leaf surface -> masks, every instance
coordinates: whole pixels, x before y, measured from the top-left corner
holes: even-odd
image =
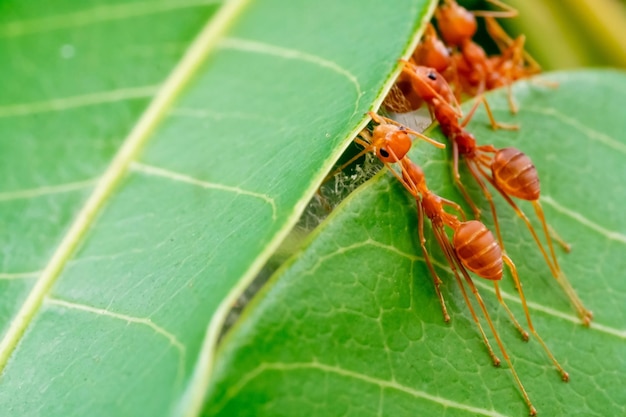
[[[308,415],[317,416],[523,416],[529,413],[506,365],[494,368],[442,254],[427,227],[428,246],[443,282],[443,291],[452,320],[446,325],[419,247],[415,202],[388,172],[383,172],[350,196],[319,229],[304,248],[249,305],[240,322],[226,338],[218,354],[216,377],[204,415],[242,416]],[[491,286],[474,278],[514,364],[540,415],[599,416],[623,414],[626,401],[626,296],[624,247],[626,240],[625,184],[626,124],[620,108],[626,88],[626,74],[606,71],[556,73],[545,77],[560,84],[555,90],[538,83],[518,83],[513,90],[521,109],[516,116],[510,115],[503,91],[488,96],[499,121],[520,124],[520,131],[492,131],[481,108],[468,127],[482,144],[517,147],[532,157],[541,177],[542,203],[549,222],[574,248],[569,255],[557,249],[558,261],[582,299],[595,315],[591,328],[583,327],[547,267],[525,226],[499,196],[495,196],[507,250],[520,272],[535,327],[570,374],[571,382],[563,384],[535,338],[524,344],[496,300]],[[459,202],[463,200],[452,185],[449,153],[419,143],[412,149],[411,158],[424,167],[430,190]],[[511,308],[524,325],[522,310],[508,276],[501,285]],[[465,169],[460,173],[485,214],[489,208]],[[539,227],[531,205],[520,205]],[[432,136],[444,140],[437,130]]]
[[[0,284],[0,410],[10,410],[10,416],[137,416],[194,415],[201,403],[212,364],[213,348],[225,313],[241,289],[258,271],[289,230],[319,183],[364,120],[364,114],[383,93],[400,56],[416,44],[416,35],[436,3],[428,0],[394,0],[381,7],[378,1],[339,2],[227,1],[65,1],[48,5],[11,1],[0,4],[0,61],[4,63],[0,86],[0,238],[2,246]]]

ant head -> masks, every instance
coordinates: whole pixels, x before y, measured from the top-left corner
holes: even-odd
[[[426,30],[425,35],[413,54],[413,57],[418,64],[433,68],[440,72],[445,71],[451,64],[451,54],[449,50],[438,37],[433,26],[429,24]]]
[[[440,32],[442,37],[447,44],[453,46],[460,46],[463,42],[472,38],[477,30],[477,22],[475,16],[469,11],[458,4],[453,0],[446,0],[444,4],[437,8],[435,14]]]
[[[412,83],[413,87],[419,96],[424,100],[431,103],[433,99],[441,97],[447,99],[450,88],[446,81],[436,69],[430,67],[413,65],[406,69],[405,69],[411,76]]]
[[[412,141],[407,131],[402,128],[389,123],[382,123],[375,127],[372,134],[372,146],[375,148],[377,157],[383,162],[388,163],[395,163],[403,159],[411,147]]]

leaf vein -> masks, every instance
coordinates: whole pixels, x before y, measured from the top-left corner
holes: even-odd
[[[142,163],[135,162],[130,166],[133,171],[141,172],[149,175],[163,177],[175,181],[187,183],[207,189],[212,189],[244,195],[260,199],[270,205],[272,209],[272,217],[275,221],[277,217],[277,207],[274,199],[264,194],[245,190],[238,187],[224,185],[205,181],[176,172],[157,167]]]
[[[582,133],[590,139],[614,149],[626,155],[626,145],[614,139],[608,135],[586,126],[579,121],[560,112],[553,108],[548,108],[525,106],[524,111],[551,116],[556,118],[563,123],[569,125]]]
[[[143,147],[158,123],[162,120],[176,98],[198,69],[232,20],[241,10],[245,0],[227,1],[214,18],[206,23],[176,67],[172,71],[141,117],[126,138],[104,174],[71,225],[20,309],[12,321],[4,337],[0,342],[0,370],[4,369],[13,351],[33,318],[40,308],[45,297],[65,266],[108,198],[128,170],[129,166]]]
[[[222,40],[219,45],[222,48],[276,56],[286,59],[298,60],[310,63],[335,72],[348,79],[353,85],[355,89],[357,97],[354,112],[356,114],[360,100],[363,95],[361,86],[356,76],[338,64],[319,56],[291,49],[251,40],[230,37]]]
[[[543,313],[578,325],[582,325],[580,320],[577,316],[562,312],[540,304],[527,300],[527,305],[530,310],[539,311]],[[626,330],[621,330],[592,321],[589,328],[621,339],[626,339]],[[521,305],[521,300],[517,297],[501,290],[500,292],[505,300],[514,302]],[[476,286],[495,294],[494,287],[481,281],[475,281]]]
[[[169,115],[176,116],[198,118],[204,118],[216,120],[231,119],[237,119],[258,122],[271,123],[283,128],[289,127],[289,125],[284,121],[263,115],[253,114],[249,114],[238,112],[221,112],[205,109],[198,109],[179,107],[171,111]]]
[[[605,237],[610,240],[622,243],[626,243],[626,235],[618,232],[609,230],[598,224],[593,222],[582,215],[561,205],[550,196],[541,196],[540,198],[541,202],[545,203],[560,213],[565,215],[577,221],[583,225]]]
[[[318,257],[318,261],[308,270],[305,273],[305,275],[313,275],[318,268],[325,262],[337,256],[342,255],[351,250],[355,250],[367,246],[372,246],[391,251],[414,262],[424,262],[424,258],[419,256],[408,254],[392,246],[386,245],[371,239],[341,248],[331,253]],[[559,311],[543,305],[527,300],[527,304],[530,310],[542,312],[544,314],[576,324],[581,324],[580,319],[573,315]],[[594,322],[592,322],[590,328],[597,331],[622,339],[626,339],[626,330],[622,330]],[[431,258],[431,262],[440,269],[444,270],[449,274],[454,274],[449,265],[439,262],[436,258]],[[501,289],[500,292],[505,300],[514,302],[521,305],[521,301],[519,297],[506,292]],[[493,286],[485,283],[481,280],[473,280],[478,287],[495,294]]]
[[[45,186],[37,188],[12,191],[0,193],[0,202],[5,201],[10,201],[24,199],[30,199],[42,196],[70,192],[90,187],[96,184],[97,180],[95,178],[90,180],[82,181],[63,184],[50,186]]]
[[[135,99],[148,98],[153,97],[159,89],[159,86],[152,85],[148,86],[144,86],[124,88],[81,95],[59,98],[55,98],[41,101],[4,106],[0,106],[0,118],[20,116],[49,112],[59,111],[107,103],[117,102]]]
[[[227,391],[227,395],[223,401],[216,405],[216,410],[221,409],[229,399],[233,397],[247,385],[251,381],[262,374],[267,371],[277,371],[288,372],[296,370],[317,370],[359,380],[373,385],[378,386],[382,389],[390,389],[402,392],[416,398],[423,399],[440,404],[445,407],[457,409],[469,412],[475,415],[494,417],[506,417],[494,410],[489,410],[471,406],[411,388],[401,384],[394,380],[390,381],[383,380],[369,375],[314,361],[312,362],[280,363],[281,362],[269,363],[262,363],[242,377],[237,384]]]
[[[169,12],[174,10],[222,3],[222,0],[183,0],[179,1],[151,1],[114,5],[101,6],[77,12],[29,20],[15,21],[0,26],[0,38],[6,38],[17,37],[34,33],[39,33],[75,27],[83,26],[106,21],[121,20],[148,15]]]
[[[11,280],[24,279],[33,278],[41,274],[43,272],[41,271],[30,271],[30,272],[0,273],[0,280]]]
[[[51,297],[47,297],[45,300],[46,304],[58,306],[69,309],[78,310],[119,320],[135,324],[146,326],[150,328],[156,333],[167,339],[179,352],[181,356],[184,356],[187,348],[180,342],[176,336],[162,327],[156,324],[149,318],[144,318],[136,317],[120,313],[114,312],[108,310],[87,305],[63,300]]]

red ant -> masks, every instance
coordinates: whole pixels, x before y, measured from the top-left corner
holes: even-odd
[[[435,10],[435,14],[440,32],[444,41],[451,46],[460,46],[472,38],[477,30],[477,25],[476,16],[495,18],[509,18],[516,17],[518,13],[517,10],[498,0],[487,0],[491,3],[502,9],[501,11],[470,11],[461,6],[454,0],[444,0],[442,5]]]
[[[435,70],[429,67],[416,65],[404,60],[400,60],[405,66],[400,76],[410,81],[412,91],[422,100],[427,103],[432,118],[436,119],[434,111],[435,107],[434,102],[446,104],[449,110],[453,113],[456,118],[462,118],[463,116],[458,102],[452,89],[446,80]],[[474,106],[470,113],[473,113],[479,104],[483,103],[490,121],[492,128],[496,129],[500,128],[512,130],[519,129],[514,125],[509,125],[498,123],[495,119],[488,103],[483,95],[478,95]],[[419,82],[415,82],[427,78],[429,79],[429,83]]]
[[[396,113],[407,113],[418,109],[423,105],[423,101],[415,91],[413,91],[410,79],[401,73],[398,77],[390,90],[385,97],[383,103],[383,107],[389,111]]]
[[[526,302],[515,266],[509,257],[503,253],[492,233],[478,220],[465,221],[463,210],[455,203],[436,195],[428,189],[422,169],[406,157],[401,160],[403,177],[401,181],[417,201],[419,239],[426,264],[434,281],[435,289],[441,305],[445,322],[450,320],[440,288],[441,281],[432,264],[425,245],[426,241],[424,233],[424,216],[430,220],[434,235],[450,266],[474,321],[478,328],[494,364],[498,366],[500,361],[493,351],[468,296],[463,281],[467,285],[474,296],[516,381],[529,408],[531,415],[536,415],[536,411],[530,400],[528,395],[510,360],[503,343],[492,321],[481,297],[467,270],[494,283],[497,299],[507,312],[524,339],[528,341],[528,334],[523,330],[502,298],[498,283],[503,277],[503,262],[508,265],[523,306],[529,328],[540,343],[561,375],[564,382],[569,380],[569,374],[562,368],[534,328],[529,313]],[[445,211],[444,206],[450,207],[460,214],[463,222],[456,216]],[[445,231],[446,226],[453,230],[452,242]]]
[[[445,100],[450,88],[441,75],[431,68],[421,67],[409,64],[404,70],[412,79],[414,88],[428,104],[431,111],[440,125],[443,132],[452,142],[453,162],[453,176],[455,183],[474,212],[476,217],[480,217],[480,211],[472,200],[461,182],[458,168],[459,154],[463,155],[466,165],[487,199],[493,216],[497,236],[502,248],[504,247],[496,212],[492,197],[481,177],[491,184],[503,197],[521,219],[525,222],[550,269],[552,274],[568,296],[585,325],[589,324],[592,318],[592,312],[586,309],[559,266],[554,250],[551,237],[539,199],[540,190],[538,174],[529,157],[514,148],[498,149],[491,145],[477,145],[475,137],[464,128],[471,118],[477,107],[478,101],[461,124],[459,121],[459,114],[450,103]],[[515,197],[531,202],[542,225],[550,251],[550,258],[529,220],[511,197]],[[569,246],[559,239],[556,240],[569,251]]]
[[[360,134],[361,138],[357,137],[354,141],[365,148],[326,177],[329,178],[341,171],[346,167],[368,152],[374,152],[379,160],[394,173],[395,173],[390,164],[399,162],[408,152],[412,145],[411,134],[441,149],[445,148],[445,145],[423,134],[408,128],[399,123],[370,111],[368,114],[376,124],[371,134],[366,128]]]
[[[326,176],[322,183],[327,182],[334,176],[368,152],[374,153],[380,161],[394,173],[396,172],[391,168],[391,164],[397,163],[405,156],[412,146],[411,134],[421,139],[426,141],[439,148],[445,148],[445,145],[430,138],[401,124],[370,111],[368,114],[377,125],[373,129],[372,134],[366,128],[361,131],[358,137],[353,140],[364,148],[347,161]],[[333,209],[326,200],[319,189],[316,196],[321,202],[322,206],[329,212]]]
[[[524,35],[513,41],[496,22],[495,17],[515,17],[518,11],[497,0],[489,1],[505,10],[499,11],[468,11],[453,0],[445,0],[444,4],[436,9],[435,15],[442,38],[451,47],[455,48],[456,52],[448,57],[445,56],[445,46],[433,30],[428,31],[414,58],[417,64],[435,68],[449,81],[458,87],[456,93],[458,98],[462,92],[477,96],[488,90],[507,85],[509,89],[508,95],[509,105],[513,114],[519,110],[513,100],[510,86],[514,81],[540,72],[540,67],[532,57],[524,51]],[[474,42],[472,38],[477,30],[476,16],[483,16],[486,20],[488,32],[502,51],[501,55],[488,57],[484,49]]]
[[[541,67],[535,59],[524,49],[525,38],[522,34],[515,39],[510,38],[504,29],[499,25],[494,17],[486,16],[485,20],[487,31],[499,47],[501,52],[501,56],[495,56],[491,58],[494,62],[494,67],[499,70],[495,72],[502,74],[507,74],[506,70],[500,69],[503,62],[508,62],[515,65],[515,71],[511,72],[508,76],[512,81],[527,77],[541,72]],[[504,61],[498,64],[498,60]]]
[[[410,61],[425,66],[435,68],[439,72],[443,74],[447,80],[456,79],[456,72],[454,69],[454,63],[450,51],[439,38],[433,26],[429,23],[426,27],[425,32],[421,41],[412,55]],[[416,110],[421,107],[424,101],[418,92],[414,90],[410,77],[403,72],[398,77],[385,99],[383,104],[388,109],[397,113],[404,113]],[[450,102],[454,102],[460,113],[460,107],[455,99],[459,96],[451,91],[445,99]]]
[[[507,98],[511,112],[516,113],[518,108],[513,99],[511,84],[515,81],[541,72],[540,66],[524,49],[525,37],[521,35],[513,41],[497,22],[495,17],[515,17],[518,11],[497,0],[488,0],[505,10],[499,11],[468,11],[453,0],[445,0],[443,4],[437,8],[435,14],[442,37],[450,47],[454,48],[454,52],[440,39],[432,25],[428,23],[423,37],[413,54],[410,60],[418,65],[434,68],[450,83],[455,86],[454,93],[457,100],[461,98],[462,92],[478,97],[485,91],[507,86],[508,92]],[[401,74],[385,99],[384,104],[387,109],[397,113],[404,113],[418,109],[423,104],[423,100],[412,88],[410,80],[405,74]],[[477,30],[476,15],[485,17],[487,31],[501,50],[501,54],[489,57],[481,46],[471,40]],[[545,83],[553,88],[555,83]]]
[[[536,411],[510,359],[480,295],[467,270],[493,282],[498,301],[505,309],[524,340],[528,340],[528,333],[524,330],[506,304],[501,294],[498,283],[502,279],[504,262],[508,265],[523,306],[529,328],[558,370],[563,380],[568,382],[569,376],[556,359],[534,328],[515,266],[509,257],[503,252],[492,234],[480,221],[474,220],[466,221],[460,205],[436,195],[427,188],[422,169],[411,162],[406,155],[411,146],[410,134],[414,134],[440,147],[444,146],[393,121],[370,112],[370,116],[377,125],[371,133],[365,131],[361,134],[363,138],[356,141],[365,147],[363,152],[374,151],[377,156],[416,199],[418,210],[418,230],[421,246],[425,261],[433,279],[436,291],[442,310],[444,321],[448,322],[450,319],[440,287],[442,281],[435,271],[425,245],[426,241],[424,233],[424,216],[430,220],[436,239],[450,266],[474,321],[480,332],[484,343],[495,366],[500,366],[500,360],[494,352],[466,291],[464,281],[476,299],[485,318],[530,410],[530,415],[535,415]],[[445,212],[444,206],[451,207],[461,215],[462,221],[452,214]],[[390,166],[394,163],[400,163],[402,177]],[[452,229],[454,233],[451,242],[445,231],[446,226]]]

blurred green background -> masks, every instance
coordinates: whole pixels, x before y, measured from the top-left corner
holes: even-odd
[[[526,35],[527,49],[540,64],[544,70],[551,70],[582,67],[617,67],[626,68],[626,2],[622,0],[502,0],[519,11],[519,16],[511,19],[499,19],[501,23],[513,37],[521,33]],[[470,10],[479,10],[496,9],[485,0],[458,0],[459,3]]]

